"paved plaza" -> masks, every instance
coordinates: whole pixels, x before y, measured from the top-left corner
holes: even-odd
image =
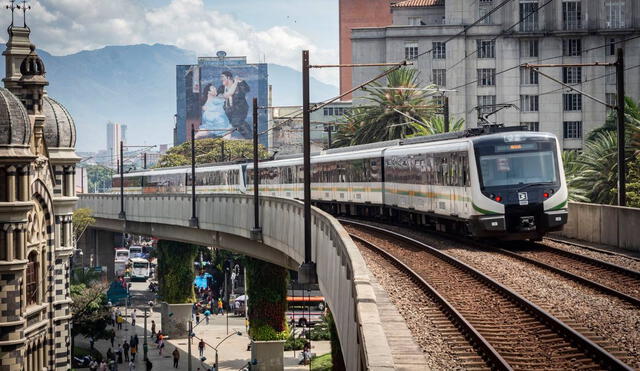
[[[218,350],[219,354],[220,370],[239,370],[250,361],[250,351],[247,351],[247,347],[250,342],[245,330],[244,318],[228,316],[228,333],[240,331],[242,336],[232,336],[219,346]],[[173,369],[173,362],[171,354],[176,347],[180,352],[179,370],[188,370],[188,348],[187,339],[168,339],[161,356],[150,335],[151,321],[156,321],[156,329],[160,329],[160,319],[159,306],[156,306],[153,312],[148,313],[147,321],[149,358],[153,364],[153,370],[166,370]],[[148,298],[147,283],[141,283],[133,282],[131,290],[134,304],[141,303],[137,310],[136,327],[131,326],[131,320],[130,316],[132,309],[128,307],[126,322],[121,331],[116,331],[115,348],[136,333],[140,339],[139,354],[136,358],[136,370],[144,370],[142,347],[144,340],[144,332],[143,299]],[[204,338],[207,343],[215,347],[219,342],[227,336],[227,316],[212,316],[208,325],[203,321],[194,328],[195,336]],[[192,371],[205,370],[213,365],[215,358],[215,351],[209,347],[205,347],[204,355],[207,359],[204,363],[199,360],[198,340],[194,339],[192,345]],[[297,365],[301,358],[299,351],[293,352],[285,352],[285,370],[308,370],[309,366]],[[312,342],[312,354],[321,355],[330,352],[330,345],[328,341]],[[95,347],[104,354],[112,346],[108,340],[101,340],[95,342]],[[76,339],[76,346],[89,347],[89,340],[79,335]],[[128,366],[124,363],[118,365],[120,370],[128,370]],[[124,312],[125,308],[120,309]]]

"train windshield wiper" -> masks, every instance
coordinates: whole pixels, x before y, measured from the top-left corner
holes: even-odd
[[[540,182],[536,183],[533,183],[527,184],[519,188],[516,192],[519,192],[530,187],[535,186],[546,185],[550,185],[554,183],[552,182]]]

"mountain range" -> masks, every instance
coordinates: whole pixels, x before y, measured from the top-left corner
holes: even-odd
[[[55,56],[43,50],[37,50],[46,67],[46,77],[50,84],[46,89],[49,95],[65,105],[75,120],[78,136],[76,147],[79,151],[96,151],[106,148],[106,122],[111,121],[128,125],[127,141],[134,145],[173,143],[174,115],[176,111],[176,64],[196,64],[196,53],[170,45],[156,44],[152,45],[140,44],[125,46],[108,46],[100,49],[83,51],[71,55]],[[273,105],[301,105],[301,73],[289,67],[269,63],[269,82],[272,86]],[[310,78],[311,101],[319,101],[337,95],[338,88]],[[0,58],[0,65],[4,70],[4,60]]]

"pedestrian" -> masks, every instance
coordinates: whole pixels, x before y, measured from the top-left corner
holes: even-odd
[[[199,343],[198,345],[200,358],[202,358],[204,355],[205,343],[203,339],[201,338]]]
[[[125,360],[126,361],[128,362],[129,360],[129,353],[130,347],[129,343],[125,339],[123,346],[122,346],[124,354]]]
[[[135,362],[135,357],[137,353],[137,345],[132,345],[130,349],[131,355],[131,360]]]
[[[180,354],[177,348],[178,347],[175,347],[173,353],[172,351],[173,359],[173,366],[174,368],[178,368],[179,358],[180,358]]]
[[[195,317],[196,319],[196,324],[199,324],[200,320],[200,316],[199,311],[196,311]]]
[[[152,363],[148,358],[145,359],[146,371],[151,371],[152,369],[153,364]]]
[[[112,349],[114,346],[115,335],[115,331],[111,331],[110,335],[109,335],[110,337],[110,341]]]
[[[123,363],[123,348],[121,344],[118,344],[117,353],[117,362],[121,364]]]
[[[116,314],[114,310],[112,308],[111,311],[111,323],[114,328],[116,325]]]
[[[207,309],[204,313],[206,325],[210,324],[209,323],[209,319],[211,312],[208,310]]]
[[[151,323],[151,336],[154,337],[156,336],[156,324],[154,320],[152,320]]]
[[[94,346],[95,340],[93,336],[90,336],[89,339],[90,346],[90,350],[94,350],[95,349]],[[113,342],[112,345],[113,347]]]
[[[123,319],[122,315],[118,314],[116,319],[117,323],[117,328],[118,330],[122,330],[122,327]]]
[[[98,371],[107,371],[107,364],[105,360],[102,360],[100,363],[99,368],[98,366]]]
[[[128,366],[129,364],[129,371],[135,371],[135,364],[133,360],[129,361]]]
[[[98,362],[95,359],[90,362],[89,367],[90,371],[97,371],[98,366],[99,366]]]
[[[134,309],[131,315],[131,325],[135,327],[136,317],[136,313],[137,309]]]
[[[223,311],[223,304],[221,299],[219,298],[217,303],[218,313],[220,315],[224,314]]]
[[[111,348],[110,347],[107,351],[106,355],[107,359],[108,360],[112,359],[114,355]]]
[[[160,338],[158,347],[159,349],[159,354],[161,357],[163,349],[165,345],[164,338],[163,334],[158,337]]]

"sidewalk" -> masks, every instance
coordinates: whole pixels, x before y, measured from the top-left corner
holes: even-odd
[[[250,361],[250,351],[246,351],[250,340],[245,332],[244,318],[236,317],[229,317],[229,333],[240,330],[241,336],[233,335],[218,347],[220,370],[239,370]],[[156,307],[152,313],[147,318],[149,358],[153,364],[153,370],[168,370],[173,368],[172,352],[177,347],[180,352],[179,370],[188,370],[187,339],[170,339],[166,343],[161,357],[156,346],[150,336],[151,320],[156,321],[156,329],[161,329],[160,318],[159,307]],[[134,334],[138,335],[140,343],[136,360],[136,371],[145,370],[143,350],[144,336],[144,312],[138,309],[135,328],[131,326],[128,316],[122,330],[116,332],[116,338],[114,342],[114,349]],[[227,336],[227,316],[212,316],[208,325],[202,320],[200,325],[194,327],[195,336],[204,338],[207,343],[214,347]],[[199,360],[198,340],[194,339],[192,346],[192,370],[196,371],[199,367],[201,371],[212,366],[215,359],[215,350],[206,346],[204,354],[207,360],[203,363]],[[298,365],[300,358],[300,351],[292,352],[285,352],[285,370],[308,370],[309,366]],[[328,341],[312,342],[312,354],[321,355],[330,352],[330,345]],[[111,345],[109,340],[100,340],[95,342],[95,348],[105,355]],[[76,339],[76,345],[88,348],[90,343],[87,338],[79,336]],[[118,364],[118,370],[128,370],[128,364]],[[132,309],[130,307],[127,314],[131,313]],[[131,287],[133,291],[139,287]],[[124,314],[124,308],[120,309]]]

